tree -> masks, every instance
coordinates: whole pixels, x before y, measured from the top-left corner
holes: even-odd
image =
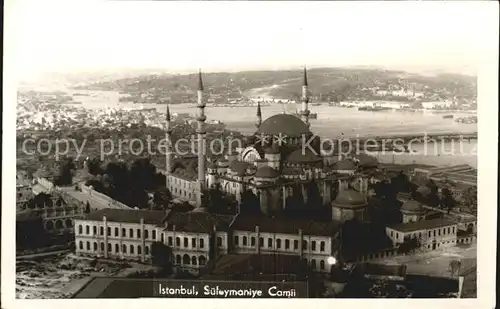
[[[260,214],[260,203],[258,197],[254,194],[252,190],[245,190],[241,195],[240,212],[246,214],[251,214],[255,215]]]
[[[90,209],[90,204],[88,200],[86,203],[85,209],[85,213],[88,214],[89,214],[91,210]]]
[[[151,248],[152,263],[155,265],[165,267],[170,265],[171,261],[172,249],[168,246],[160,242],[157,241],[152,243]]]
[[[414,252],[417,248],[418,249],[421,245],[420,239],[419,239],[416,237],[405,237],[404,241],[398,247],[398,252],[401,253],[405,254]]]
[[[166,210],[171,202],[173,198],[171,192],[167,189],[169,188],[161,187],[154,193],[153,201],[155,209],[164,210]]]
[[[441,199],[440,203],[443,208],[447,209],[448,213],[456,206],[456,202],[451,192],[448,188],[443,188],[441,191],[442,196]]]

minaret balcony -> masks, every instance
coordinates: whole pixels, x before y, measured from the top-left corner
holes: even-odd
[[[206,130],[203,128],[201,129],[196,129],[196,133],[199,134],[206,134]]]
[[[310,111],[308,110],[303,110],[299,113],[303,116],[309,116],[310,115]]]
[[[197,116],[196,119],[197,121],[201,121],[202,122],[206,121],[207,117],[204,115],[200,115],[202,116]]]
[[[203,102],[202,102],[200,103],[199,103],[196,105],[198,109],[199,108],[205,108],[206,106],[207,105]]]

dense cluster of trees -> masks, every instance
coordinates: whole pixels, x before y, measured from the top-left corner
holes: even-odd
[[[149,207],[149,197],[148,192],[153,191],[161,187],[165,187],[165,177],[156,172],[156,167],[151,163],[149,158],[141,158],[135,160],[129,165],[124,162],[102,162],[97,159],[89,159],[87,162],[88,173],[94,176],[86,182],[86,185],[91,186],[97,191],[107,195],[114,199],[132,207],[145,208]],[[164,205],[164,202],[158,199],[163,196],[168,197],[168,194],[159,193],[156,200],[158,204]]]

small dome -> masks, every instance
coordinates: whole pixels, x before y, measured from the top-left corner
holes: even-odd
[[[231,171],[232,171],[238,176],[243,176],[246,174],[246,170],[250,165],[249,163],[241,161],[232,161],[229,167]]]
[[[333,206],[341,208],[354,208],[363,207],[367,205],[367,203],[363,195],[360,193],[356,191],[349,189],[340,192],[337,196],[333,203],[332,202]]]
[[[423,195],[424,196],[426,196],[430,194],[431,192],[430,188],[426,187],[428,186],[423,185],[421,186],[417,189],[417,192]]]
[[[314,153],[308,148],[307,147],[303,153],[303,149],[297,149],[291,153],[290,154],[286,159],[287,162],[292,163],[315,163],[320,161],[323,159]]]
[[[269,166],[262,166],[264,167],[260,167],[255,174],[255,177],[262,178],[275,178],[279,176],[279,173],[275,170]]]
[[[354,162],[350,159],[345,159],[343,160],[338,162],[334,164],[334,169],[337,170],[356,170],[356,166]]]
[[[423,208],[422,204],[414,200],[410,200],[403,203],[403,204],[400,209],[402,212],[406,212],[419,213],[425,212],[425,208]]]
[[[295,116],[287,114],[280,114],[269,117],[258,127],[257,134],[262,134],[262,133],[271,135],[284,134],[286,138],[292,136],[295,137],[299,137],[303,134],[309,134],[310,132],[306,124],[302,120]]]
[[[223,159],[218,160],[217,163],[218,166],[227,166],[228,164],[228,160],[221,158]]]
[[[207,167],[208,168],[213,169],[217,169],[217,164],[214,162],[210,162]]]

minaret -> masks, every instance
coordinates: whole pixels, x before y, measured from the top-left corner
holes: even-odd
[[[206,133],[205,128],[205,123],[206,117],[204,113],[205,104],[203,100],[203,85],[201,71],[200,69],[198,76],[198,88],[197,92],[198,98],[197,104],[198,112],[197,120],[198,126],[197,130],[198,148],[198,186],[197,203],[197,207],[200,207],[202,203],[202,195],[205,182],[205,147],[204,138]]]
[[[172,171],[172,146],[171,135],[172,131],[171,126],[171,117],[168,103],[167,105],[166,112],[166,124],[165,129],[167,146],[166,153],[166,162],[165,169],[166,185],[168,189],[169,181],[168,177]]]
[[[303,76],[302,97],[301,120],[309,127],[310,125],[309,120],[309,116],[310,112],[308,109],[309,98],[308,95],[308,89],[307,70],[305,66],[304,67]]]
[[[259,128],[262,122],[262,116],[260,102],[259,100],[257,107],[257,118],[256,127]]]

